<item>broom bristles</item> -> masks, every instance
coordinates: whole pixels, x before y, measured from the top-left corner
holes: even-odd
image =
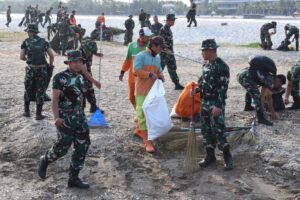
[[[196,137],[196,133],[192,132],[188,134],[187,150],[187,154],[186,154],[184,166],[186,171],[189,172],[193,172],[199,169],[198,161],[197,160],[199,152],[198,149],[198,143]]]

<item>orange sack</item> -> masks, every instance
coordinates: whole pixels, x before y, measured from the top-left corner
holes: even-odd
[[[195,89],[198,85],[198,84],[194,82],[190,82],[186,84],[184,89],[181,93],[176,104],[175,105],[175,110],[176,114],[182,117],[186,117],[187,118],[192,116],[192,109],[191,111],[192,105],[192,97],[190,94],[191,88],[192,90],[192,86],[194,83]],[[201,110],[201,100],[200,93],[196,93],[195,96],[194,102],[195,102],[194,106],[194,111],[195,113],[199,113]]]

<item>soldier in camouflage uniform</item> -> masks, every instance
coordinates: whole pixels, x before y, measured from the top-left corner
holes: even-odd
[[[124,37],[124,45],[126,45],[127,46],[131,41],[132,43],[133,32],[134,26],[135,28],[135,23],[132,18],[134,16],[130,15],[129,16],[129,20],[128,18],[125,22],[125,26],[126,30]]]
[[[287,109],[291,110],[300,109],[300,95],[299,91],[300,75],[300,61],[299,61],[288,71],[287,75],[288,83],[286,92],[285,97],[285,104],[288,104],[289,102],[289,97],[290,95],[293,97],[293,101],[294,101],[292,106],[287,108]]]
[[[89,129],[82,105],[84,86],[84,79],[81,74],[84,66],[82,56],[80,50],[73,50],[68,53],[68,60],[64,63],[69,65],[68,69],[57,74],[55,76],[53,80],[53,97],[52,108],[55,120],[55,124],[57,129],[58,139],[50,149],[41,157],[38,172],[39,176],[43,179],[45,179],[48,165],[65,155],[72,144],[73,143],[74,150],[72,156],[68,183],[68,187],[88,188],[89,184],[82,182],[78,176],[80,171],[83,167],[85,159],[90,143]]]
[[[299,29],[295,26],[288,24],[286,24],[284,28],[285,30],[285,36],[286,34],[285,43],[291,42],[289,41],[292,36],[294,35],[294,37],[292,41],[292,43],[295,39],[296,51],[300,50],[299,49]]]
[[[30,100],[35,96],[37,106],[36,111],[36,120],[42,120],[45,116],[42,115],[42,109],[44,102],[44,97],[47,85],[47,75],[48,71],[47,68],[48,64],[46,60],[46,53],[49,57],[49,67],[53,69],[54,56],[48,42],[45,41],[45,39],[41,38],[37,35],[39,32],[37,24],[29,24],[27,29],[25,30],[28,34],[29,38],[28,38],[22,43],[21,48],[20,59],[25,61],[29,65],[26,67],[25,84],[25,92],[24,99],[25,111],[23,116],[30,117],[30,109],[29,111],[30,104]]]
[[[9,27],[9,25],[11,22],[12,21],[11,16],[11,6],[8,6],[8,8],[6,12],[7,22],[5,25],[8,27]]]
[[[204,137],[207,155],[199,164],[202,167],[206,167],[217,161],[216,160],[214,150],[218,143],[218,148],[223,152],[225,164],[225,170],[233,170],[233,162],[232,157],[230,151],[230,147],[225,135],[225,99],[226,101],[230,74],[228,65],[220,58],[217,55],[217,45],[214,39],[209,39],[202,42],[202,54],[203,58],[206,62],[203,67],[202,77],[200,79],[199,84],[199,88],[196,89],[196,92],[200,92],[202,97],[202,104],[201,108],[200,121],[202,133]]]
[[[261,47],[265,50],[269,50],[273,48],[272,47],[273,44],[271,40],[271,35],[276,34],[276,29],[277,23],[274,21],[270,22],[272,23],[267,23],[262,26],[260,32],[261,43]],[[274,29],[274,30],[271,34],[269,31],[270,29]]]
[[[87,70],[92,76],[92,72],[91,70],[93,55],[100,56],[98,57],[102,56],[102,54],[97,52],[98,50],[96,42],[92,38],[86,37],[82,40],[80,50],[84,59],[85,59],[85,63],[87,68]],[[86,86],[87,91],[86,92],[84,96],[84,103],[83,107],[85,107],[86,101],[86,100],[90,103],[91,107],[90,108],[90,112],[93,113],[95,112],[97,108],[95,94],[93,86],[91,81],[84,79]]]
[[[260,69],[255,69],[251,68],[252,66],[253,60],[260,58],[267,59],[272,62],[275,67],[276,67],[274,63],[270,58],[263,56],[258,56],[253,58],[250,62],[250,69],[249,67],[242,70],[237,76],[238,82],[245,88],[247,92],[246,91],[245,101],[246,103],[244,111],[249,111],[254,110],[251,105],[252,98],[255,106],[255,111],[256,111],[258,123],[264,124],[270,126],[274,124],[266,119],[265,119],[263,111],[263,106],[261,103],[261,94],[258,87],[262,87],[262,91],[267,95],[272,95],[273,79],[272,75],[266,70],[264,70],[262,65],[261,65]]]
[[[154,24],[151,25],[151,31],[153,32],[154,36],[158,36],[160,32],[160,31],[163,26],[160,22],[159,24],[158,17],[156,16],[153,17]]]
[[[58,24],[58,32],[60,41],[60,45],[59,50],[61,55],[65,56],[66,54],[65,55],[68,45],[68,38],[71,34],[73,37],[75,33],[71,28],[67,17],[65,17],[63,21]]]
[[[176,19],[174,14],[168,14],[166,17],[166,22],[165,26],[161,28],[160,33],[159,35],[163,38],[165,43],[163,51],[160,53],[161,61],[161,65],[162,69],[164,69],[166,65],[170,76],[172,81],[175,85],[175,90],[181,90],[185,88],[179,83],[179,78],[176,71],[177,67],[175,58],[173,50],[173,35],[171,30],[170,27],[174,25]]]

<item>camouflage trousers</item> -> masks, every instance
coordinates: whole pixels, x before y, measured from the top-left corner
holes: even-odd
[[[60,44],[59,49],[62,54],[64,54],[66,52],[68,45],[68,36],[63,35],[59,37],[60,41]]]
[[[134,30],[126,30],[124,37],[124,45],[128,45],[131,41],[132,43],[133,31]]]
[[[299,86],[299,82],[293,82],[293,87],[292,88],[291,95],[295,100],[295,98],[299,98],[300,97]]]
[[[86,91],[84,92],[84,96],[83,107],[87,106],[86,105],[86,99],[89,102],[91,106],[96,106],[96,100],[95,93],[92,82],[91,82],[86,79],[84,79],[84,83]],[[87,65],[87,69],[90,74],[92,75],[91,68],[91,66]]]
[[[259,86],[257,84],[249,75],[248,71],[245,71],[237,75],[238,82],[246,89],[247,92],[246,95],[246,102],[248,102],[252,100],[253,98],[253,102],[255,106],[256,111],[258,111],[261,107],[260,99],[261,95],[259,90]]]
[[[161,53],[160,55],[161,59],[161,66],[164,71],[165,66],[167,65],[168,72],[173,83],[178,84],[179,82],[179,78],[176,71],[177,69],[176,60],[174,55],[169,55],[165,53]]]
[[[37,105],[43,105],[44,101],[44,97],[46,89],[47,83],[47,68],[45,64],[45,67],[38,67],[28,66],[26,67],[25,82],[25,88],[24,101],[27,102],[32,100],[30,99],[35,99]]]
[[[58,140],[54,144],[45,154],[46,159],[49,163],[53,162],[67,154],[67,153],[73,142],[73,150],[72,154],[71,167],[75,170],[82,170],[85,160],[85,159],[90,143],[89,129],[86,118],[83,111],[80,110],[75,112],[76,111],[66,112],[60,111],[59,114],[60,118],[64,119],[64,123],[62,127],[58,128],[57,129]]]
[[[271,48],[273,44],[271,40],[271,37],[268,30],[262,29],[261,30],[260,36],[261,42],[261,46],[265,49],[271,49]]]
[[[213,117],[211,114],[212,108],[213,108],[215,104],[215,100],[204,100],[203,98],[202,103],[200,118],[201,131],[203,135],[204,139],[204,143],[206,147],[212,148],[216,148],[217,144],[220,150],[221,150],[225,149],[223,148],[229,145],[226,138],[225,133],[225,105],[221,108],[222,110],[221,114],[217,117]]]

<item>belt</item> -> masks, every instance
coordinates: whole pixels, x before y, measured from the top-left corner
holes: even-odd
[[[47,67],[47,64],[37,65],[35,65],[29,64],[29,67],[36,68],[40,68]]]

